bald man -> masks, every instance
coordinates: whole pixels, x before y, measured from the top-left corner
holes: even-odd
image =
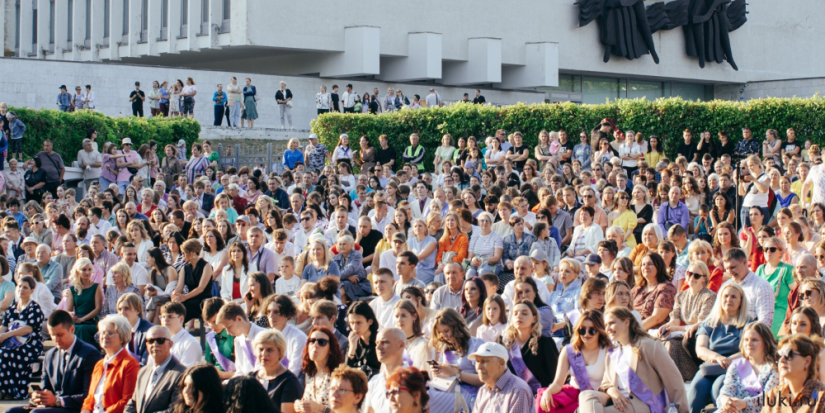
[[[384,328],[377,334],[376,343],[376,353],[378,361],[382,363],[382,368],[380,372],[369,380],[369,385],[364,407],[367,413],[378,413],[391,411],[389,401],[386,395],[386,380],[397,368],[404,367],[404,354],[406,342],[406,336],[402,329],[396,328]]]

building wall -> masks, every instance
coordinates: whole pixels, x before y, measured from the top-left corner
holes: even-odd
[[[129,93],[133,90],[135,81],[141,81],[143,91],[151,90],[152,80],[172,82],[192,75],[199,89],[196,99],[195,118],[204,125],[211,125],[213,121],[213,107],[211,99],[217,83],[228,84],[232,75],[238,77],[242,86],[244,77],[251,77],[261,97],[257,107],[260,118],[256,121],[256,127],[280,127],[279,111],[273,96],[279,87],[279,81],[285,81],[294,95],[293,122],[295,129],[308,130],[311,120],[316,117],[315,95],[323,83],[331,93],[332,84],[340,85],[339,95],[343,93],[345,84],[353,83],[356,92],[362,94],[367,91],[371,94],[374,87],[378,87],[383,95],[389,86],[400,87],[411,100],[414,93],[425,97],[430,86],[422,84],[411,84],[401,85],[379,81],[349,82],[343,80],[265,75],[243,72],[225,72],[105,63],[64,62],[6,58],[0,65],[0,99],[12,106],[25,106],[31,108],[58,108],[55,104],[59,86],[65,84],[72,93],[75,86],[91,84],[96,96],[96,109],[110,116],[131,115],[131,106],[128,100]],[[489,102],[500,104],[529,103],[544,102],[544,93],[491,90],[484,90],[483,94]],[[472,88],[458,88],[438,87],[437,91],[444,101],[460,100],[465,92],[474,95]],[[148,100],[144,107],[145,113],[149,114]]]
[[[723,85],[716,86],[715,94],[718,99],[731,100],[745,100],[772,97],[780,97],[785,98],[800,97],[804,98],[811,97],[817,94],[823,95],[825,91],[825,78],[813,78],[809,79],[799,79],[778,81],[756,82],[752,82],[743,84]]]

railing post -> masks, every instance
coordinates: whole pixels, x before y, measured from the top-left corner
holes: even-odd
[[[218,145],[219,163],[218,168],[222,170],[224,166],[226,161],[224,152],[223,151],[222,143],[219,143]]]
[[[241,157],[240,148],[241,148],[240,144],[236,143],[235,148],[235,156],[236,162],[235,167],[239,170],[241,167],[240,162],[241,164]]]
[[[272,168],[273,163],[273,146],[271,142],[267,144],[267,162],[265,166],[265,170],[269,172],[271,168],[273,172],[275,168]]]

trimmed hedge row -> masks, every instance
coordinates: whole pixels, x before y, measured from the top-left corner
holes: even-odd
[[[98,131],[98,143],[101,150],[104,142],[109,141],[119,143],[124,137],[131,137],[135,151],[142,144],[154,139],[158,144],[159,157],[163,157],[163,151],[166,144],[176,144],[180,139],[184,139],[188,146],[197,141],[201,129],[198,121],[181,118],[169,118],[109,117],[100,112],[84,110],[70,113],[57,110],[37,110],[25,108],[10,108],[27,127],[22,143],[25,160],[42,150],[42,143],[48,139],[54,143],[54,151],[60,153],[67,165],[76,159],[77,152],[82,149],[82,140],[87,137],[87,132],[91,127]]]
[[[541,130],[565,130],[575,140],[580,130],[590,131],[602,118],[610,118],[621,129],[642,132],[645,137],[654,134],[664,139],[665,152],[672,158],[685,128],[693,129],[695,141],[699,131],[710,130],[716,141],[716,131],[725,130],[734,142],[741,138],[741,127],[751,126],[755,138],[763,140],[767,129],[777,129],[783,139],[787,128],[794,127],[800,143],[807,139],[821,146],[825,141],[825,99],[818,96],[811,98],[774,98],[745,101],[715,101],[703,102],[687,101],[680,98],[658,99],[654,101],[624,99],[600,105],[577,105],[573,103],[531,104],[519,104],[503,107],[457,103],[447,107],[400,111],[381,115],[328,113],[322,115],[312,122],[312,130],[330,150],[334,149],[340,133],[348,133],[351,138],[366,135],[376,146],[378,135],[387,134],[399,157],[409,142],[410,133],[418,133],[426,149],[425,164],[430,171],[436,147],[440,145],[441,135],[448,133],[455,139],[460,136],[475,136],[483,147],[484,137],[493,135],[496,129],[503,128],[509,132],[520,131],[525,135],[525,144],[532,148],[537,144],[538,134]]]

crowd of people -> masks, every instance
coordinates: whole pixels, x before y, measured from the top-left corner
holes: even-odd
[[[705,131],[697,143],[687,129],[672,161],[662,150],[661,138],[618,129],[607,118],[573,142],[565,131],[541,131],[535,148],[526,147],[522,133],[498,130],[480,146],[477,138],[444,135],[438,148],[425,148],[415,133],[399,157],[385,136],[360,136],[356,147],[345,133],[331,150],[311,134],[306,148],[293,139],[284,155],[285,172],[266,174],[257,168],[222,168],[208,141],[187,147],[166,146],[161,162],[151,144],[137,157],[127,136],[118,144],[104,142],[101,161],[83,161],[105,171],[83,197],[54,180],[1,195],[0,282],[0,391],[5,399],[29,399],[30,405],[8,411],[219,412],[384,413],[452,412],[599,413],[606,412],[697,413],[714,407],[724,413],[822,411],[825,371],[825,181],[819,147],[796,143],[793,128],[782,138],[772,129],[760,145],[746,126],[737,144],[721,131],[717,142]],[[48,168],[49,141],[27,166]],[[32,366],[43,356],[41,383],[31,383]],[[92,136],[81,151],[95,153]],[[44,339],[56,346],[43,355]]]

